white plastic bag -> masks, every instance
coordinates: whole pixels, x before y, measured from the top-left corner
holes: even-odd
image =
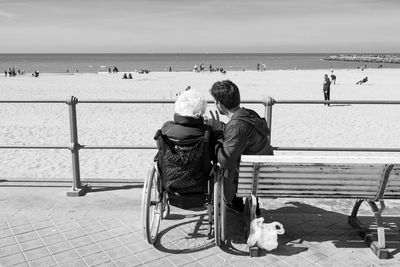
[[[278,222],[267,223],[263,223],[264,218],[260,217],[262,218],[257,218],[252,221],[250,225],[250,234],[247,241],[247,245],[250,247],[256,244],[260,248],[270,251],[277,248],[278,244],[277,239],[277,235],[280,235],[284,233],[284,229],[282,224]]]

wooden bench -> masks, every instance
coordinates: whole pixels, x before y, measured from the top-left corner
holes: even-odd
[[[389,253],[385,244],[385,232],[381,216],[385,206],[384,199],[400,199],[400,157],[340,157],[306,156],[249,156],[243,155],[240,164],[237,197],[246,197],[246,207],[248,207],[250,216],[248,221],[252,221],[256,216],[255,212],[256,206],[256,197],[265,198],[331,198],[356,199],[352,212],[348,219],[349,224],[358,229],[360,236],[364,239],[379,258],[389,258]],[[357,217],[358,210],[363,200],[368,203],[376,219],[378,240],[374,242],[361,225]],[[258,255],[258,248],[250,248],[250,256]],[[380,202],[380,207],[377,206],[376,202]]]

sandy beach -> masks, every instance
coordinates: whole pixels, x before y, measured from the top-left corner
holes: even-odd
[[[270,96],[278,100],[323,100],[322,87],[323,75],[330,70],[278,70],[259,72],[253,71],[220,73],[164,72],[152,72],[148,74],[133,74],[133,80],[122,80],[123,73],[115,74],[52,74],[41,73],[39,78],[34,78],[28,75],[13,77],[0,76],[0,99],[5,100],[65,100],[72,95],[81,100],[114,99],[159,99],[174,100],[177,93],[183,91],[188,85],[200,91],[206,98],[212,100],[207,91],[216,80],[230,79],[238,85],[241,91],[242,100],[258,100]],[[274,105],[272,124],[272,146],[376,147],[400,147],[400,127],[396,124],[400,113],[400,106],[388,105],[333,105],[329,107],[321,105],[285,105]],[[154,145],[153,134],[166,120],[173,119],[173,104],[88,104],[80,103],[77,107],[78,119],[79,143],[83,145]],[[0,105],[0,145],[66,145],[70,144],[68,109],[67,104],[1,104]],[[26,150],[2,149],[0,156],[2,167],[0,171],[0,179],[72,179],[71,156],[69,150]],[[331,100],[400,100],[400,69],[354,69],[352,70],[334,70],[338,82],[331,85]],[[155,150],[80,150],[82,179],[128,179],[143,180],[151,163]],[[243,105],[255,109],[263,116],[265,108],[261,105]],[[363,85],[354,84],[366,76],[370,79]],[[209,109],[214,109],[213,105],[209,105]]]

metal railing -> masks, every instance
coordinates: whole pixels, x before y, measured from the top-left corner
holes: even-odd
[[[80,173],[79,154],[79,149],[134,149],[138,150],[142,149],[147,150],[157,148],[154,146],[129,146],[113,145],[109,146],[103,145],[99,146],[83,145],[79,144],[78,137],[77,117],[76,106],[79,102],[89,104],[95,103],[100,104],[108,103],[113,104],[175,104],[174,100],[79,100],[74,96],[72,96],[65,101],[57,100],[0,100],[0,103],[66,103],[69,107],[70,137],[72,143],[68,146],[42,145],[33,146],[31,145],[0,145],[0,149],[68,149],[71,151],[72,161],[73,183],[71,191],[67,192],[67,196],[79,196],[84,195],[89,188],[88,185],[82,185]],[[372,101],[368,100],[364,101],[351,100],[331,101],[307,100],[276,100],[269,97],[262,100],[249,100],[241,102],[244,104],[263,104],[265,108],[265,117],[269,128],[272,132],[272,107],[276,104],[358,104],[400,105],[400,101]],[[271,147],[275,150],[302,151],[352,151],[375,152],[400,152],[400,148],[347,148],[325,147]],[[207,103],[214,103],[212,100]]]

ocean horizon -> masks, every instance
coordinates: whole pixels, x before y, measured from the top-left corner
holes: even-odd
[[[302,69],[352,69],[366,66],[372,68],[376,68],[381,63],[348,62],[323,60],[331,55],[346,54],[366,54],[364,53],[9,53],[0,55],[0,72],[3,73],[10,68],[31,73],[37,70],[42,73],[92,73],[107,72],[115,67],[122,72],[129,72],[144,69],[151,71],[193,71],[195,64],[199,68],[202,63],[206,72],[210,68],[222,68],[227,71],[260,70],[279,70]],[[383,68],[400,68],[400,64],[383,63]],[[370,55],[382,55],[383,53],[367,53]],[[395,53],[385,53],[385,54],[398,55]]]

